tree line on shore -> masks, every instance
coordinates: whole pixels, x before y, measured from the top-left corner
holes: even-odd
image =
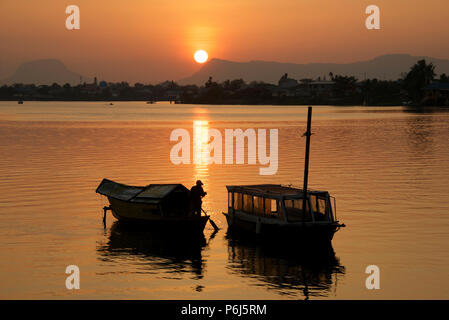
[[[449,78],[446,74],[436,75],[434,65],[424,60],[420,60],[398,80],[387,80],[371,79],[359,80],[353,76],[337,75],[329,74],[329,81],[322,82],[305,79],[296,86],[287,88],[277,85],[255,81],[248,83],[241,79],[228,80],[218,83],[211,78],[202,86],[192,85],[180,85],[173,81],[168,81],[154,85],[137,83],[131,86],[126,82],[114,83],[107,83],[103,81],[99,83],[71,85],[67,83],[62,86],[56,83],[49,85],[22,84],[6,85],[0,87],[0,100],[20,100],[73,101],[115,101],[122,100],[155,101],[168,100],[182,103],[201,104],[259,104],[354,105],[381,105],[420,104],[425,103],[426,95],[426,87],[433,83],[449,84]]]

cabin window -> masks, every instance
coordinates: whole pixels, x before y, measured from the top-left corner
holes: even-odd
[[[265,216],[270,217],[277,218],[281,218],[281,212],[280,207],[279,200],[275,199],[265,198],[264,201],[265,206],[264,210]]]
[[[267,198],[264,198],[264,215],[269,216],[271,215],[271,199]]]
[[[263,197],[259,197],[255,196],[253,198],[253,212],[256,214],[260,215],[264,215],[264,201]]]
[[[252,213],[253,203],[252,196],[247,194],[243,194],[243,211],[250,213]]]
[[[228,207],[232,207],[232,194],[230,191],[228,194]]]
[[[317,201],[317,212],[321,213],[322,214],[326,214],[326,199],[320,198],[318,196]]]
[[[242,208],[242,194],[240,193],[234,193],[234,210],[241,210]]]
[[[317,199],[315,195],[311,195],[310,198],[313,212],[317,212]]]
[[[278,211],[278,202],[276,200],[272,199],[271,200],[271,213],[277,213]]]
[[[284,202],[285,209],[287,216],[288,221],[296,222],[301,221],[303,221],[303,199],[285,199]],[[311,217],[308,202],[306,202],[306,211],[304,219],[304,221],[311,221]]]
[[[316,195],[311,195],[310,197],[314,214],[315,221],[330,221],[332,220],[330,216],[330,211],[328,207],[327,197],[326,196]]]

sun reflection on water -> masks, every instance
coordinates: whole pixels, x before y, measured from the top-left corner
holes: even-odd
[[[209,130],[209,125],[208,121],[204,120],[193,120],[193,162],[195,166],[194,172],[195,176],[195,180],[201,180],[206,187],[208,184],[209,170],[208,166],[209,148],[209,143],[208,145],[209,138],[208,134]]]

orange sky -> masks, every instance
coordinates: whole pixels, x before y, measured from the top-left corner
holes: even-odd
[[[202,49],[208,51],[210,57],[237,61],[264,60],[299,63],[318,62],[348,62],[370,59],[378,55],[390,53],[408,53],[414,55],[426,55],[438,58],[449,58],[449,1],[443,0],[255,0],[132,0],[128,1],[110,0],[0,0],[0,37],[2,45],[0,52],[0,79],[10,75],[20,63],[34,59],[55,58],[62,60],[71,70],[89,77],[97,76],[108,81],[153,82],[168,79],[178,79],[189,75],[200,67],[191,58],[195,50]],[[370,31],[365,28],[365,8],[372,3],[381,8],[381,31]],[[81,30],[69,31],[65,29],[65,7],[73,4],[78,5],[81,12]]]

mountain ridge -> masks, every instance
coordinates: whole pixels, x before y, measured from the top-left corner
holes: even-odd
[[[222,82],[223,81],[241,78],[247,82],[256,81],[261,81],[269,83],[276,83],[284,73],[288,73],[290,77],[297,79],[308,78],[328,77],[330,71],[334,74],[353,76],[359,79],[370,78],[393,80],[400,78],[401,74],[407,72],[418,60],[425,59],[435,65],[437,74],[445,73],[449,75],[449,60],[436,58],[425,56],[413,56],[409,54],[387,54],[375,57],[373,59],[347,63],[337,63],[317,62],[302,64],[294,63],[258,60],[253,60],[245,62],[238,62],[216,58],[212,59],[208,62],[198,71],[189,77],[178,80],[180,84],[195,84],[200,85],[205,83],[210,76],[216,81]]]
[[[74,85],[79,84],[81,77],[86,83],[91,80],[79,74],[68,69],[63,62],[58,59],[53,59],[42,59],[29,61],[22,63],[10,77],[0,80],[0,84],[6,84],[10,85],[16,83],[42,85],[49,85],[56,83],[63,85],[67,83]]]
[[[288,73],[290,77],[295,79],[329,77],[330,71],[334,74],[353,76],[359,79],[370,78],[393,80],[400,78],[402,73],[406,73],[418,60],[425,59],[436,66],[435,72],[439,74],[444,73],[449,74],[449,59],[442,59],[425,56],[414,56],[404,53],[399,54],[387,54],[375,57],[369,60],[345,63],[314,62],[301,64],[295,63],[258,60],[243,62],[232,61],[218,58],[213,58],[202,66],[200,70],[188,77],[180,79],[176,82],[182,85],[190,84],[203,85],[210,77],[219,82],[241,78],[247,82],[258,81],[276,84],[283,74]],[[77,85],[80,81],[90,83],[91,79],[70,70],[59,59],[42,59],[25,62],[20,65],[10,77],[0,80],[0,85],[18,83],[39,85],[44,84],[50,85],[54,83]]]

